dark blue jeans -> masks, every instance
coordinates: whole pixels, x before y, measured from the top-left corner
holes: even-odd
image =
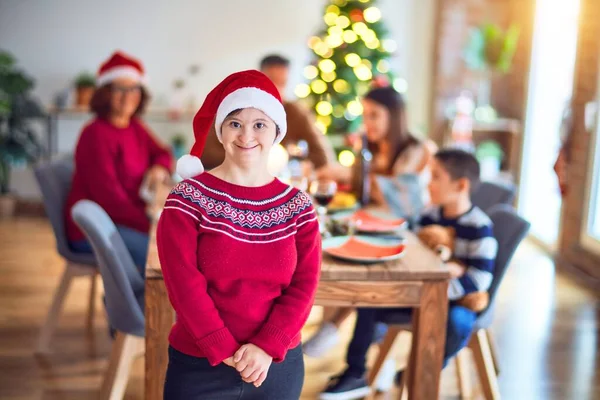
[[[132,258],[142,277],[145,277],[145,269],[149,243],[149,235],[118,224],[117,229],[132,257]],[[70,246],[74,252],[83,253],[93,253],[93,249],[87,239],[83,239],[75,242],[70,242]]]
[[[190,356],[169,347],[169,359],[164,388],[164,400],[298,400],[302,389],[304,377],[304,364],[301,344],[295,348],[288,351],[285,360],[281,363],[274,363],[270,366],[267,378],[258,389],[252,384],[245,383],[238,372],[233,368],[222,363],[214,367],[210,365],[207,359]]]
[[[353,336],[348,349],[347,356],[347,360],[348,368],[346,372],[351,375],[360,377],[364,375],[366,371],[366,355],[373,339],[376,325],[379,322],[404,321],[409,322],[412,315],[412,309],[386,309],[362,308],[358,310],[358,314]],[[444,357],[444,368],[449,359],[458,353],[459,350],[466,346],[473,330],[476,319],[476,313],[463,307],[450,305],[448,313],[447,330]]]

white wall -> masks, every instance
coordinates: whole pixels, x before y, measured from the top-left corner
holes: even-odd
[[[227,74],[236,70],[253,68],[266,52],[279,52],[292,59],[292,77],[289,90],[291,94],[296,83],[302,81],[301,70],[311,57],[305,40],[323,25],[322,12],[326,0],[305,0],[298,2],[275,0],[223,0],[217,1],[195,0],[106,0],[102,2],[75,0],[3,0],[0,4],[0,48],[12,51],[24,69],[37,79],[36,93],[45,104],[50,104],[55,93],[68,86],[75,75],[84,70],[95,71],[101,62],[116,49],[121,49],[141,59],[146,67],[153,96],[152,108],[168,106],[173,81],[178,78],[188,79],[188,92],[201,102],[208,91]],[[397,57],[393,60],[396,71],[408,81],[409,118],[413,127],[421,129],[426,125],[429,100],[433,29],[433,0],[379,0],[385,21],[398,44]],[[72,151],[82,121],[60,123],[60,151]],[[191,64],[201,65],[200,74],[189,80],[188,68]],[[174,128],[156,126],[157,133],[164,138],[171,136]]]

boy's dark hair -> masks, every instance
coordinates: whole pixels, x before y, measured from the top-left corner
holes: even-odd
[[[277,66],[289,67],[290,63],[289,59],[277,54],[272,54],[265,56],[260,62],[260,69],[262,70],[266,68],[266,67]]]
[[[470,183],[472,193],[479,183],[480,171],[479,163],[474,155],[465,151],[456,149],[442,149],[435,154],[435,158],[443,167],[453,180],[464,178],[468,179]]]

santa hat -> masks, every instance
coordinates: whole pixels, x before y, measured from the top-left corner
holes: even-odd
[[[208,94],[201,107],[194,117],[193,125],[195,141],[189,155],[185,155],[178,160],[176,171],[184,180],[198,175],[204,171],[203,165],[200,161],[211,126],[214,120],[215,131],[220,142],[221,140],[221,126],[225,118],[233,111],[246,108],[254,108],[263,112],[273,120],[279,129],[275,142],[279,144],[285,135],[287,129],[286,116],[280,95],[275,85],[267,76],[257,70],[248,70],[235,73],[227,77]]]
[[[127,78],[132,79],[141,84],[145,83],[144,69],[141,63],[137,60],[120,51],[116,51],[107,61],[105,61],[98,70],[97,83],[98,86],[103,86],[119,78]]]

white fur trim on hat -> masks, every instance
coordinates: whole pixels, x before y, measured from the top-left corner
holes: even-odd
[[[102,74],[98,76],[97,81],[97,86],[99,87],[109,83],[116,79],[123,78],[129,78],[134,80],[139,83],[144,84],[146,83],[144,77],[139,70],[131,66],[122,66],[113,68]]]
[[[195,156],[187,154],[189,155],[184,155],[178,159],[176,167],[176,171],[179,176],[184,179],[191,178],[200,174],[204,172],[204,168],[199,158]]]
[[[276,138],[275,143],[280,143],[286,134],[287,128],[286,115],[283,105],[277,98],[265,91],[254,87],[244,87],[236,90],[225,97],[219,105],[215,119],[215,130],[218,138],[221,142],[221,126],[225,118],[233,111],[246,108],[254,108],[260,110],[272,119],[279,128],[279,134]]]

